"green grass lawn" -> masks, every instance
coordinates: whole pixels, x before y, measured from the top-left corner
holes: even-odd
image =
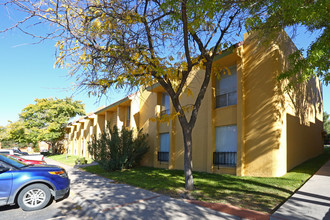
[[[274,209],[285,201],[323,165],[326,161],[330,159],[330,148],[326,148],[325,153],[300,165],[283,176],[276,178],[245,177],[241,177],[230,175],[223,175],[200,172],[194,172],[194,184],[196,189],[189,194],[197,200],[209,202],[221,203],[225,203],[240,207],[269,213],[273,213]],[[94,173],[107,178],[142,188],[174,197],[180,197],[185,193],[184,184],[184,174],[182,170],[174,170],[160,169],[148,167],[140,167],[128,170],[108,172],[98,166],[91,166],[82,168],[89,172]],[[73,167],[78,156],[68,155],[53,155],[48,157]],[[93,162],[89,158],[88,163]]]
[[[51,155],[47,156],[48,158],[58,161],[62,163],[70,166],[74,166],[75,165],[75,161],[79,158],[82,158],[74,155],[58,154],[60,155]],[[86,158],[88,163],[91,163],[92,161],[91,159],[87,158]]]
[[[194,182],[196,190],[190,193],[195,199],[208,202],[225,203],[240,207],[269,213],[273,213],[274,209],[285,201],[328,160],[330,159],[330,150],[328,147],[324,154],[316,158],[310,160],[302,164],[281,177],[275,178],[241,177],[230,175],[222,175],[199,172],[194,172]],[[94,173],[107,178],[156,192],[169,195],[173,197],[180,197],[185,192],[184,185],[184,173],[180,170],[170,170],[145,167],[140,167],[128,170],[108,172],[97,166],[91,166],[82,168],[89,172]]]

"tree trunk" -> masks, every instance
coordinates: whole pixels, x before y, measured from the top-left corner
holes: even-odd
[[[185,184],[185,189],[190,191],[195,189],[194,188],[193,178],[192,171],[192,130],[189,126],[185,125],[187,126],[181,125],[182,128],[184,140],[184,164]]]
[[[52,153],[53,154],[57,153],[55,151],[55,147],[53,143],[54,142],[50,142]]]

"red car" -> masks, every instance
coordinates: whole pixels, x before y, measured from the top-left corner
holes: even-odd
[[[22,162],[28,164],[46,164],[46,163],[45,161],[29,160],[22,158],[18,156],[12,155],[7,155],[10,157],[14,159]]]

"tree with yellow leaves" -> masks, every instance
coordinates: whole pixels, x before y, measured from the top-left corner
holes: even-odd
[[[26,14],[25,18],[3,31],[17,28],[43,40],[49,38],[57,38],[57,59],[55,65],[59,67],[66,67],[70,69],[70,73],[89,94],[105,94],[110,87],[121,88],[125,87],[136,88],[142,85],[149,86],[158,83],[163,87],[170,97],[175,111],[174,116],[178,117],[182,129],[184,140],[184,162],[185,184],[186,189],[191,191],[194,187],[192,172],[192,132],[195,125],[200,107],[211,78],[213,61],[215,56],[238,41],[234,38],[241,34],[243,23],[248,15],[250,6],[257,1],[249,1],[189,0],[81,0],[8,0],[2,5],[10,10],[15,9]],[[191,93],[191,89],[187,89],[187,81],[195,67],[205,69],[201,85],[198,94],[193,94],[195,99],[191,107],[183,106],[180,97],[183,93]],[[41,36],[29,32],[25,25],[30,25],[32,22],[36,25],[47,23],[52,26],[51,32]]]

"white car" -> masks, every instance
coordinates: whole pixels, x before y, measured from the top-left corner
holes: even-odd
[[[44,161],[44,155],[38,154],[22,154],[18,152],[20,151],[13,149],[0,149],[0,153],[5,154],[11,155],[15,155],[20,157],[24,159],[31,160]]]

